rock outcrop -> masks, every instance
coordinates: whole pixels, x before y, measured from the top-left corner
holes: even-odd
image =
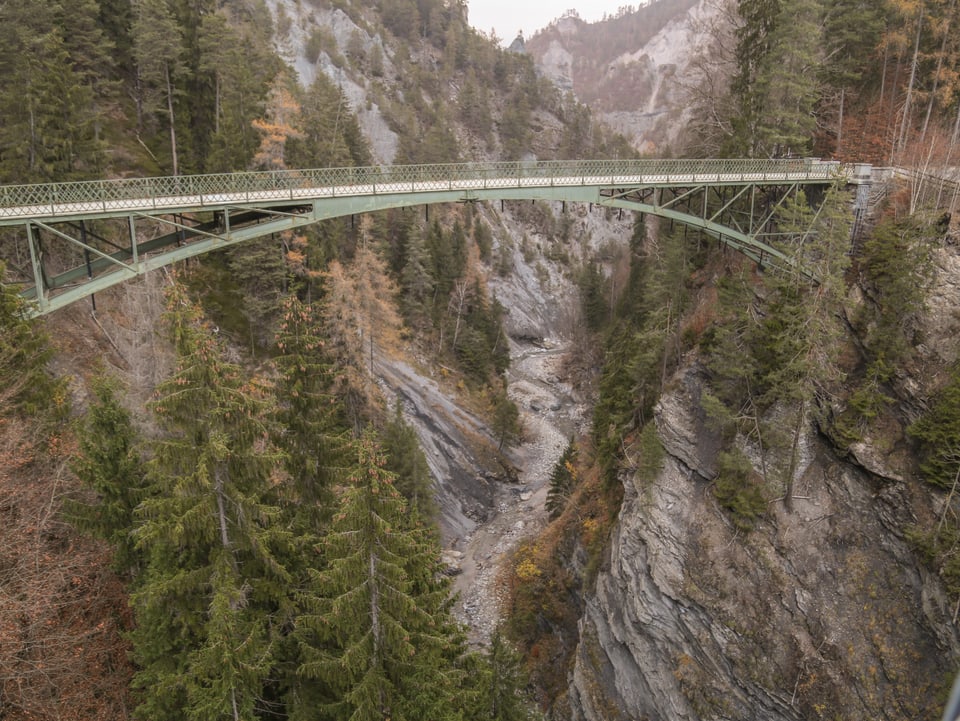
[[[699,82],[700,64],[716,52],[717,27],[722,5],[714,0],[662,0],[596,23],[587,23],[574,16],[562,17],[525,42],[525,49],[535,60],[540,70],[561,89],[570,90],[612,128],[626,136],[643,152],[656,151],[675,143],[686,122],[685,114],[689,106],[689,88]]]
[[[709,482],[716,446],[702,425],[697,392],[700,382],[695,368],[685,369],[657,408],[657,429],[666,454],[663,466],[654,479],[624,475],[624,499],[605,569],[599,575],[580,623],[581,638],[572,674],[569,698],[573,719],[595,721],[622,719],[697,719],[936,718],[937,693],[960,660],[960,639],[943,588],[921,565],[903,537],[912,506],[922,505],[927,492],[917,481],[899,480],[893,471],[880,478],[835,456],[823,440],[811,433],[806,442],[810,461],[796,486],[792,512],[772,501],[766,519],[749,533],[738,532],[713,497]]]

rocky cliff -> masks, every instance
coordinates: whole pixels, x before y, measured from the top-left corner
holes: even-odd
[[[960,632],[941,580],[922,565],[905,537],[905,529],[938,516],[946,496],[918,480],[904,459],[902,429],[864,441],[850,458],[840,458],[829,440],[811,426],[800,447],[803,467],[790,511],[779,498],[770,502],[764,521],[747,533],[736,529],[711,492],[719,441],[707,423],[700,399],[704,378],[694,354],[676,374],[656,409],[656,428],[665,452],[661,470],[650,478],[623,472],[624,498],[606,562],[586,600],[569,693],[572,718],[594,721],[621,719],[938,719],[944,695],[960,661]],[[956,358],[948,300],[956,286],[957,260],[952,250],[941,250],[936,293],[929,303],[928,336],[936,341],[918,350],[928,372]],[[924,380],[904,375],[900,382],[906,405],[918,401]],[[748,455],[757,456],[743,438],[737,441]]]
[[[677,142],[679,132],[685,125],[684,117],[691,85],[695,83],[698,63],[708,56],[717,55],[715,28],[722,3],[712,0],[658,0],[631,12],[595,23],[587,23],[575,16],[562,17],[524,43],[524,51],[531,54],[540,70],[560,87],[570,91],[611,127],[627,137],[643,152],[661,152]]]

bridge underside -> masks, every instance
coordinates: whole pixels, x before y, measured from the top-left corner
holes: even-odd
[[[531,187],[386,193],[299,200],[294,198],[266,203],[225,204],[201,209],[187,206],[158,212],[149,210],[108,213],[50,220],[27,219],[21,224],[13,255],[7,252],[8,269],[23,289],[21,295],[34,302],[35,313],[44,314],[155,269],[214,250],[291,230],[330,219],[396,208],[445,203],[518,200],[533,200],[585,203],[655,215],[694,228],[753,259],[762,266],[795,271],[792,259],[774,246],[776,231],[773,220],[778,207],[803,186],[796,183],[719,183],[715,182],[646,186],[581,186]]]

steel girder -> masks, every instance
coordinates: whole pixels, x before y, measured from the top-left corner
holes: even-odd
[[[0,187],[0,226],[19,226],[29,251],[30,277],[23,278],[23,295],[34,302],[34,312],[42,315],[151,270],[220,248],[334,218],[399,207],[493,200],[537,200],[582,202],[649,213],[694,227],[762,264],[795,271],[792,260],[768,242],[775,205],[800,188],[841,182],[869,184],[869,166],[846,166],[809,160],[779,161],[569,161],[334,169],[251,173]],[[54,242],[73,250],[73,266],[62,250],[52,260],[45,248]],[[115,239],[90,226],[110,224]],[[157,227],[167,227],[169,232],[157,234]]]

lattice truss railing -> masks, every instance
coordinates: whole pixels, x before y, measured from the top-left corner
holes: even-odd
[[[415,192],[438,190],[511,188],[523,185],[591,185],[622,182],[643,183],[671,183],[685,178],[714,183],[775,180],[822,181],[848,169],[844,165],[807,159],[783,160],[730,159],[719,160],[534,161],[269,171],[147,178],[137,178],[28,185],[0,186],[0,223],[23,217],[50,218],[65,215],[95,214],[176,206],[219,205],[228,202],[253,202],[335,196],[339,194]]]
[[[745,246],[736,237],[758,236],[764,230],[756,214],[759,194],[761,202],[770,204],[771,187],[790,187],[854,177],[860,168],[809,159],[781,160],[655,160],[609,161],[534,161],[250,172],[170,177],[138,178],[0,187],[0,226],[16,226],[12,239],[4,238],[1,256],[24,289],[24,296],[36,299],[43,313],[149,269],[223,245],[308,223],[318,203],[347,203],[326,216],[357,213],[354,201],[366,199],[363,210],[436,201],[431,194],[463,192],[463,199],[519,197],[517,189],[559,189],[552,197],[562,198],[565,188],[598,188],[602,197],[645,203],[654,200],[658,208],[709,220],[710,227],[724,225],[734,232],[733,247]],[[98,277],[119,272],[119,276],[103,282],[92,282]],[[152,254],[162,262],[152,264],[143,261]],[[746,247],[748,255],[762,261],[761,257]]]

